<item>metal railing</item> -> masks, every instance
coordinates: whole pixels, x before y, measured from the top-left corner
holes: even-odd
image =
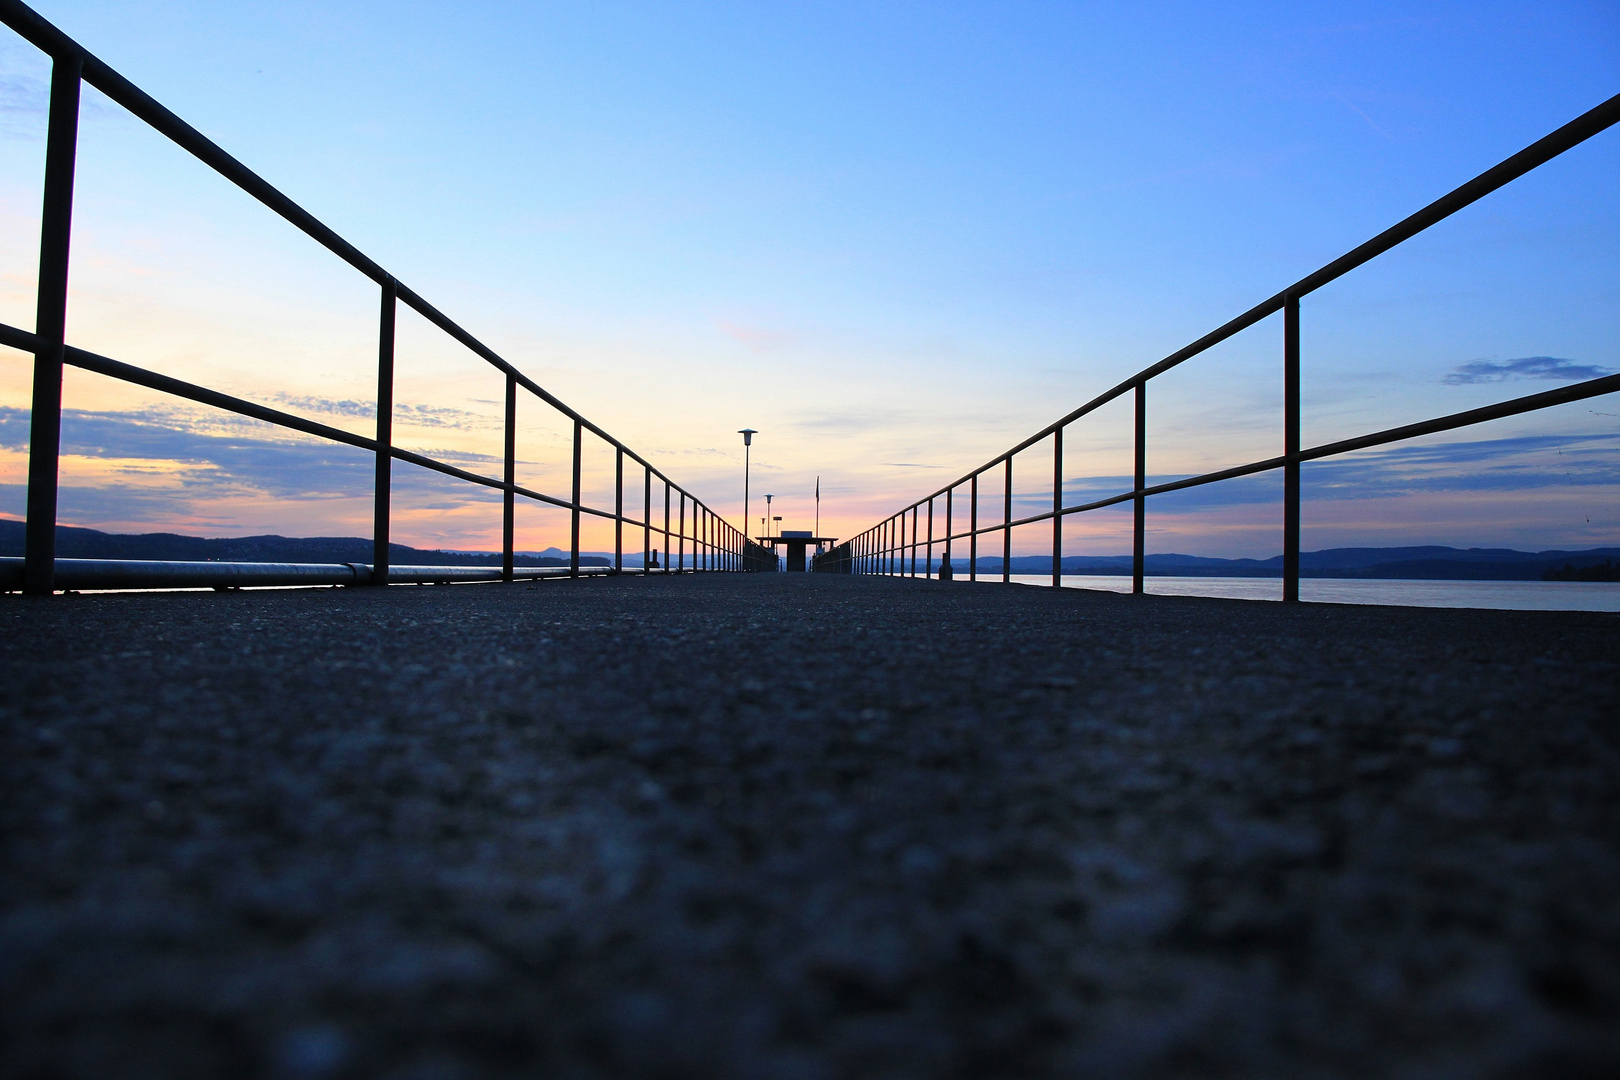
[[[721,516],[607,432],[564,404],[320,221],[18,0],[0,0],[0,20],[51,58],[52,70],[47,130],[36,325],[32,332],[0,323],[0,344],[34,355],[23,588],[29,593],[50,593],[56,585],[55,544],[63,371],[66,364],[375,454],[373,563],[364,568],[370,584],[403,579],[389,571],[391,469],[395,459],[504,493],[501,579],[513,581],[515,497],[566,509],[571,515],[570,577],[580,577],[580,516],[587,515],[614,521],[614,571],[623,570],[625,525],[642,530],[642,572],[650,573],[655,535],[663,542],[662,573],[690,570],[743,571],[750,541]],[[65,343],[69,250],[81,83],[90,84],[376,283],[381,294],[378,340],[376,430],[370,438],[73,347]],[[489,477],[392,445],[395,317],[403,302],[505,376],[504,475]],[[539,399],[573,422],[572,489],[566,498],[536,491],[516,483],[516,411],[519,389]],[[587,431],[615,450],[615,493],[613,509],[586,505],[581,500],[582,448]],[[625,515],[625,459],[642,470],[640,518]],[[655,478],[662,487],[662,523],[656,519]],[[445,580],[468,577],[461,571]]]
[[[1620,99],[1617,95],[1201,338],[1139,372],[943,488],[907,506],[818,558],[815,569],[825,572],[918,576],[918,549],[924,550],[922,576],[934,576],[933,549],[939,543],[948,562],[953,541],[969,542],[968,578],[977,580],[980,535],[1002,534],[1001,581],[1010,582],[1013,529],[1048,520],[1052,522],[1052,585],[1061,585],[1063,518],[1128,502],[1134,503],[1133,593],[1144,592],[1146,498],[1278,469],[1284,470],[1283,521],[1283,599],[1298,601],[1300,542],[1300,464],[1620,391],[1620,374],[1599,377],[1554,390],[1308,448],[1301,448],[1299,300],[1620,121]],[[1149,486],[1146,475],[1146,415],[1148,382],[1280,310],[1283,314],[1283,452],[1280,456]],[[1134,484],[1131,490],[1077,505],[1063,506],[1063,439],[1065,429],[1088,414],[1129,393],[1134,395]],[[1052,510],[1013,519],[1013,457],[1048,437],[1053,438]],[[1001,466],[1005,471],[1001,521],[980,525],[979,478]],[[956,532],[955,495],[961,486],[968,485],[968,530]],[[935,537],[935,504],[943,499],[941,534]]]

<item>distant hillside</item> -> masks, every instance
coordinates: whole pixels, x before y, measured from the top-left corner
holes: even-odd
[[[1620,548],[1611,547],[1572,551],[1521,552],[1509,549],[1459,549],[1437,546],[1385,548],[1343,548],[1301,553],[1301,577],[1321,578],[1434,579],[1469,580],[1617,580],[1620,576]],[[1170,553],[1147,555],[1144,571],[1150,576],[1282,577],[1282,556],[1263,560],[1209,558]],[[1065,556],[1061,561],[1061,573],[1079,575],[1116,575],[1132,573],[1132,557],[1126,556]],[[1011,559],[1011,572],[1019,574],[1051,574],[1050,556],[1029,556]],[[981,557],[977,561],[979,575],[999,575],[1003,566],[1000,557]],[[953,568],[958,574],[968,571],[968,559],[952,559]]]
[[[187,561],[330,563],[369,563],[373,555],[372,540],[352,537],[293,538],[274,535],[212,539],[170,533],[118,534],[68,526],[57,526],[57,556],[63,558]],[[500,566],[501,554],[461,551],[427,550],[390,543],[389,558],[394,565]],[[0,519],[0,556],[22,556],[24,548],[24,522]],[[569,566],[568,554],[551,549],[542,554],[516,554],[514,561],[517,566],[544,567]],[[599,554],[581,555],[582,566],[611,566],[612,560]]]
[[[1620,547],[1533,552],[1498,549],[1417,546],[1388,548],[1343,548],[1301,553],[1301,575],[1316,578],[1610,581],[1620,579]],[[275,535],[212,539],[169,533],[119,534],[68,526],[57,526],[58,557],[145,560],[335,563],[371,561],[372,540],[353,537],[292,538]],[[1281,577],[1281,555],[1266,560],[1210,558],[1170,553],[1147,555],[1145,571],[1150,576]],[[389,560],[397,565],[446,565],[499,566],[499,553],[418,549],[391,543]],[[1066,556],[1061,561],[1062,573],[1082,575],[1129,575],[1132,557],[1124,556]],[[0,519],[0,556],[22,556],[25,526],[19,521]],[[568,553],[552,548],[540,553],[519,553],[514,560],[518,566],[567,566]],[[1049,555],[1012,558],[1011,571],[1018,574],[1051,574]],[[979,575],[1000,575],[1002,559],[988,556],[978,559]],[[595,552],[581,555],[582,566],[611,566],[611,556]],[[639,567],[641,552],[626,551],[624,565]],[[966,575],[968,560],[953,558],[955,572]]]

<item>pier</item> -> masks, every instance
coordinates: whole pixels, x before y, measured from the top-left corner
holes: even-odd
[[[5,1075],[938,1077],[943,1076],[1598,1075],[1617,1059],[1620,955],[1620,620],[1610,615],[1286,605],[823,574],[662,576],[416,587],[0,598],[4,844],[0,1068]]]
[[[1302,380],[1335,324],[1309,307],[1321,290],[1620,123],[1620,96],[1601,102],[1380,232],[931,491],[884,492],[886,514],[859,531],[747,533],[727,519],[725,491],[701,495],[659,464],[723,453],[695,444],[640,450],[585,415],[244,163],[20,0],[0,0],[0,23],[50,61],[43,108],[39,258],[33,328],[0,322],[0,344],[31,363],[24,548],[0,569],[0,1077],[322,1080],[517,1077],[780,1080],[983,1078],[1608,1077],[1620,1067],[1620,615],[1360,607],[1300,602],[1302,508],[1314,464],[1620,394],[1620,372],[1555,356],[1465,362],[1444,377],[1558,369],[1569,384],[1327,438],[1307,428]],[[178,379],[157,344],[113,357],[67,317],[82,95],[89,88],[340,261],[364,282],[363,402]],[[302,562],[57,557],[64,460],[117,457],[63,450],[65,371],[359,455],[360,482],[323,479],[323,504],[360,497],[370,536],[296,539],[344,549]],[[1274,475],[1282,604],[1146,595],[1150,500]],[[1279,407],[1270,448],[1171,475],[1148,470],[1167,375],[1273,318]],[[427,356],[417,332],[457,348],[490,383],[485,450],[425,449],[394,418],[441,405],[400,400],[395,359]],[[1012,584],[1015,559],[1038,554],[1058,587],[1077,536],[1112,508],[1130,512],[1132,595]],[[423,550],[398,475],[487,495],[490,551]],[[1128,434],[1128,476],[1077,477],[1073,450],[1110,423]],[[501,330],[532,366],[576,363],[536,335]],[[741,379],[695,352],[657,379]],[[247,328],[184,347],[225,353],[254,332]],[[613,393],[664,391],[606,366]],[[715,323],[742,345],[793,337]],[[838,361],[839,390],[860,391],[861,363]],[[941,445],[973,436],[950,416],[931,437]],[[957,386],[949,355],[931,377]],[[796,377],[824,377],[786,353]]]

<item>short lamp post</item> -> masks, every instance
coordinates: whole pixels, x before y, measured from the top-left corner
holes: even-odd
[[[767,504],[767,514],[765,518],[762,522],[762,528],[768,532],[769,527],[768,522],[770,518],[771,504],[774,498],[774,494],[766,494],[765,497]]]

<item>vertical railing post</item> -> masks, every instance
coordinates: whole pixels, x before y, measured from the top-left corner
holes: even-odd
[[[970,480],[970,521],[969,582],[976,581],[977,561],[977,543],[978,539],[977,520],[979,476],[975,473]]]
[[[651,499],[651,487],[652,473],[650,465],[644,465],[644,514],[643,519],[644,529],[643,558],[643,576],[649,575],[651,571],[650,559],[651,555],[650,539],[652,530],[651,521],[652,504]]]
[[[1284,453],[1286,460],[1284,471],[1283,601],[1296,603],[1299,599],[1300,553],[1300,447],[1301,433],[1299,305],[1297,296],[1289,295],[1285,298],[1284,315]]]
[[[1146,380],[1142,379],[1135,387],[1135,445],[1133,564],[1133,594],[1142,594],[1145,590],[1145,507],[1146,445]]]
[[[615,542],[614,568],[616,575],[623,572],[623,534],[624,514],[623,509],[624,481],[623,472],[624,452],[622,446],[615,445]]]
[[[1004,531],[1002,583],[1010,583],[1011,539],[1013,463],[1010,456],[1006,459],[1004,493]]]
[[[1054,588],[1061,587],[1061,572],[1063,517],[1062,513],[1063,505],[1062,491],[1063,479],[1063,429],[1060,425],[1054,432],[1053,489],[1052,509],[1053,517],[1051,584]]]
[[[680,493],[678,528],[679,558],[676,564],[677,572],[684,572],[686,563],[686,513],[687,495],[683,489]]]
[[[952,546],[952,521],[954,488],[946,490],[946,507],[943,544],[944,549],[942,557],[944,565],[950,565]],[[954,566],[952,568],[954,581]]]
[[[928,500],[927,519],[927,536],[924,573],[925,579],[932,577],[935,569],[932,558],[934,539],[934,528],[933,524],[934,510],[934,496]]]
[[[517,406],[517,381],[515,375],[509,373],[506,379],[503,517],[502,578],[508,582],[514,580],[515,489],[516,410]]]
[[[583,429],[582,422],[576,418],[574,424],[572,466],[571,529],[570,578],[578,578],[580,565],[581,483],[582,461],[582,443]]]
[[[47,596],[53,591],[61,425],[61,411],[68,276],[77,132],[83,56],[76,51],[53,57],[45,165],[35,332],[38,339],[34,362],[30,423],[30,444],[26,504],[24,592]]]
[[[912,508],[911,542],[910,555],[910,570],[909,575],[913,580],[916,576],[916,570],[918,539],[919,508],[915,504]]]
[[[375,430],[376,447],[374,485],[373,562],[371,585],[387,585],[390,562],[392,441],[397,295],[397,283],[390,278],[381,285]]]
[[[664,522],[662,532],[662,540],[664,548],[664,554],[662,572],[666,574],[671,573],[670,531],[671,509],[671,486],[668,478],[663,478],[663,484],[665,489],[664,508]]]

